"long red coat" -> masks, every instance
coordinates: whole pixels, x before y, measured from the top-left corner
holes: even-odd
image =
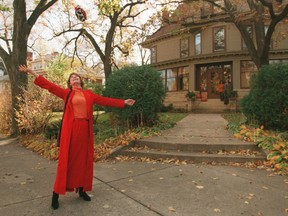
[[[58,165],[56,178],[54,186],[54,192],[61,194],[65,194],[67,190],[66,186],[67,178],[67,172],[69,153],[69,147],[74,116],[71,100],[76,92],[72,91],[67,103],[66,108],[62,122],[62,130],[60,142],[60,149],[58,161]],[[94,142],[93,129],[93,105],[96,104],[104,106],[108,106],[120,108],[124,107],[124,99],[118,99],[105,97],[95,94],[89,90],[83,90],[83,93],[86,100],[89,125],[89,146],[87,162],[86,167],[85,183],[83,186],[84,191],[92,191],[93,171]],[[43,76],[39,76],[35,79],[34,83],[40,87],[46,89],[53,94],[65,100],[70,90],[69,88],[65,89],[58,86],[45,79]]]

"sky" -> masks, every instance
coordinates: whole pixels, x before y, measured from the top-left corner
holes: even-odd
[[[35,33],[39,35],[41,39],[38,39],[36,44],[36,48],[38,52],[47,54],[56,51],[60,53],[62,52],[63,45],[62,45],[60,40],[59,39],[55,39],[48,41],[48,40],[52,38],[53,35],[50,29],[44,29],[39,32],[35,31]],[[87,13],[87,21],[89,21],[89,17],[94,16],[93,11],[89,10],[94,7],[93,1],[89,0],[74,0],[75,4],[73,5],[80,5]],[[135,53],[134,53],[127,58],[127,61],[131,62],[135,62],[140,65],[141,61],[140,53],[139,48],[135,47]],[[49,17],[52,24],[55,23],[55,24],[59,22],[57,15]],[[146,22],[145,21],[149,15],[151,12],[147,12],[143,15],[142,22]],[[97,11],[94,13],[98,13]],[[74,10],[74,8],[71,9]]]

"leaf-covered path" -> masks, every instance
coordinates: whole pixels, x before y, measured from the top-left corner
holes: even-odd
[[[138,215],[149,216],[161,215],[166,216],[174,215],[181,216],[195,216],[220,215],[227,216],[252,215],[256,216],[267,215],[287,216],[288,206],[288,178],[284,176],[279,176],[265,170],[226,166],[217,166],[197,164],[164,164],[157,162],[121,161],[108,161],[96,163],[94,167],[94,190],[88,193],[92,196],[92,202],[85,202],[74,193],[69,193],[65,196],[60,196],[60,208],[56,211],[51,209],[50,204],[57,162],[48,160],[28,150],[13,140],[9,143],[3,139],[0,143],[0,195],[5,198],[0,200],[0,215],[27,215],[71,215],[132,216]]]

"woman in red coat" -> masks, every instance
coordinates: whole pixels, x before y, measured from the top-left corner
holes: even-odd
[[[68,99],[64,115],[62,121],[62,129],[60,141],[60,147],[57,170],[52,199],[52,205],[53,209],[58,209],[59,205],[58,199],[60,194],[64,194],[68,191],[72,191],[76,190],[85,201],[91,201],[91,199],[86,191],[92,191],[93,171],[94,141],[92,120],[93,114],[93,105],[96,104],[103,106],[108,106],[120,108],[124,108],[124,104],[131,106],[136,102],[132,99],[125,100],[105,97],[95,94],[89,90],[82,90],[83,82],[81,78],[78,74],[74,73],[70,75],[67,83],[69,88],[65,89],[58,86],[45,79],[43,76],[40,76],[24,65],[20,65],[18,70],[33,75],[35,79],[34,83],[40,87],[46,89],[53,94],[61,98],[65,101],[70,91],[72,91]]]

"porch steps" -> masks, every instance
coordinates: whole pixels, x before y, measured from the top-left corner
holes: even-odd
[[[220,99],[209,99],[205,102],[202,102],[201,99],[197,99],[193,108],[193,112],[202,113],[221,113],[232,110],[235,110],[233,106],[231,104],[227,105],[225,105],[223,101],[220,101]],[[191,111],[191,103],[185,98],[186,92],[176,92],[178,93],[171,94],[166,96],[164,103],[166,105],[173,104],[173,109],[178,110],[176,109],[180,109],[189,112]]]
[[[197,139],[191,140],[189,142],[186,140],[173,139],[173,136],[165,140],[165,141],[159,137],[159,140],[138,140],[128,147],[122,149],[117,155],[123,155],[133,157],[144,157],[154,159],[170,159],[185,160],[192,161],[198,163],[205,162],[228,163],[239,163],[252,162],[265,161],[266,157],[265,153],[258,149],[256,145],[239,141],[239,142],[232,141],[226,138],[218,138],[217,142],[215,141],[210,142],[206,142],[197,141]]]
[[[231,111],[235,110],[233,104],[231,104],[225,105],[224,102],[219,99],[209,99],[205,102],[200,102],[197,108],[196,107],[196,112],[203,113],[222,113],[227,111]]]

